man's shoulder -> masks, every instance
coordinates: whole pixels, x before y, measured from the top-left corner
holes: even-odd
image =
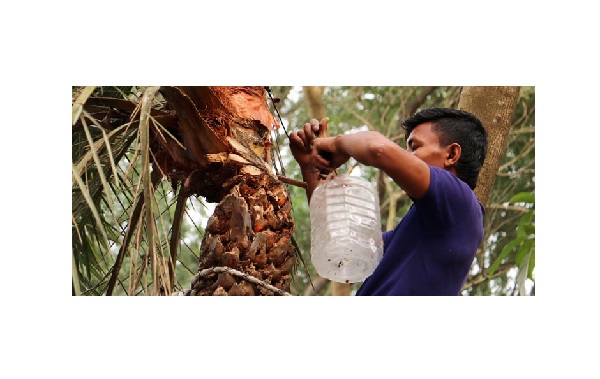
[[[451,172],[447,170],[434,166],[429,166],[432,180],[439,181],[446,183],[458,185],[462,187],[465,186],[468,188],[470,187],[462,180],[457,176]]]
[[[435,218],[448,221],[450,219],[456,222],[455,218],[461,218],[469,214],[475,215],[481,211],[481,206],[475,194],[467,184],[450,172],[437,167],[431,166],[431,178],[429,187],[424,197],[415,202],[420,214]]]
[[[430,184],[427,192],[439,192],[445,196],[449,196],[451,197],[458,196],[467,200],[476,200],[476,197],[472,189],[463,181],[451,172],[434,166],[430,166]]]

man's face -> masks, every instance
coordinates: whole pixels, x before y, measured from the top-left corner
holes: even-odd
[[[407,151],[408,151],[430,165],[444,169],[445,169],[444,163],[448,155],[448,150],[440,146],[440,145],[438,136],[432,131],[432,122],[425,122],[415,127],[409,136],[407,143]]]

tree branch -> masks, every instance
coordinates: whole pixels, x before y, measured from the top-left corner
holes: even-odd
[[[304,292],[304,296],[319,296],[319,292],[332,281],[326,278],[318,277],[315,281],[314,287],[307,287],[305,291]]]
[[[511,263],[507,263],[499,266],[496,270],[492,276],[491,276],[486,272],[477,275],[469,278],[461,290],[464,290],[489,280],[493,279],[502,275],[509,271],[511,268],[515,267],[515,263],[513,262]]]
[[[520,206],[507,205],[497,204],[491,204],[486,207],[488,209],[508,210],[522,212],[527,212],[531,210],[533,210],[533,208],[529,208]]]
[[[300,181],[283,176],[279,175],[277,177],[281,182],[304,188],[306,189],[308,186],[306,182]]]
[[[525,127],[517,129],[514,129],[512,132],[513,135],[523,134],[530,133],[534,133],[535,131],[535,126],[530,126],[532,127]]]
[[[347,105],[336,99],[332,101],[342,107],[342,108],[350,113],[365,125],[370,129],[368,130],[379,130],[373,126],[370,121],[360,115],[359,113],[352,109],[347,106]]]
[[[407,111],[407,115],[409,116],[413,115],[420,106],[426,101],[428,95],[429,96],[437,87],[435,86],[426,86],[413,102],[408,106]]]
[[[500,172],[504,170],[509,167],[520,159],[525,156],[535,147],[535,143],[534,141],[530,141],[522,152],[514,157],[514,158],[502,165],[498,168],[498,172]]]
[[[193,278],[192,283],[194,283],[199,277],[203,277],[209,275],[213,273],[217,273],[226,272],[232,275],[237,276],[252,283],[259,285],[282,296],[292,296],[288,293],[265,282],[262,281],[246,273],[241,272],[232,268],[219,266],[220,267],[213,267],[202,270]]]

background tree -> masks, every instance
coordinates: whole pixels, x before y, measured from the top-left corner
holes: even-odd
[[[488,294],[492,293],[515,294],[535,294],[533,275],[535,260],[534,191],[535,172],[534,137],[534,89],[530,87],[469,87],[462,95],[459,107],[470,110],[481,118],[489,133],[490,148],[475,192],[486,207],[485,228],[486,232],[484,241],[478,252],[473,268],[474,273],[468,280],[464,289],[472,294]],[[489,104],[498,104],[495,111],[490,108]],[[531,289],[527,289],[528,279],[531,284]],[[487,104],[480,100],[488,98]],[[516,278],[509,281],[516,274]]]
[[[481,120],[488,134],[488,149],[484,164],[480,172],[475,192],[479,200],[485,207],[488,203],[489,199],[500,163],[508,145],[508,138],[513,126],[512,122],[519,96],[519,87],[493,87],[464,87],[461,92],[458,108],[472,113]]]

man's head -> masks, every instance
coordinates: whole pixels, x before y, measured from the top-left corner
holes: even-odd
[[[474,189],[487,152],[487,134],[479,119],[467,112],[455,109],[445,108],[431,108],[420,111],[401,123],[406,131],[407,149],[430,165],[437,166],[455,172],[456,176],[468,184],[470,188]]]

